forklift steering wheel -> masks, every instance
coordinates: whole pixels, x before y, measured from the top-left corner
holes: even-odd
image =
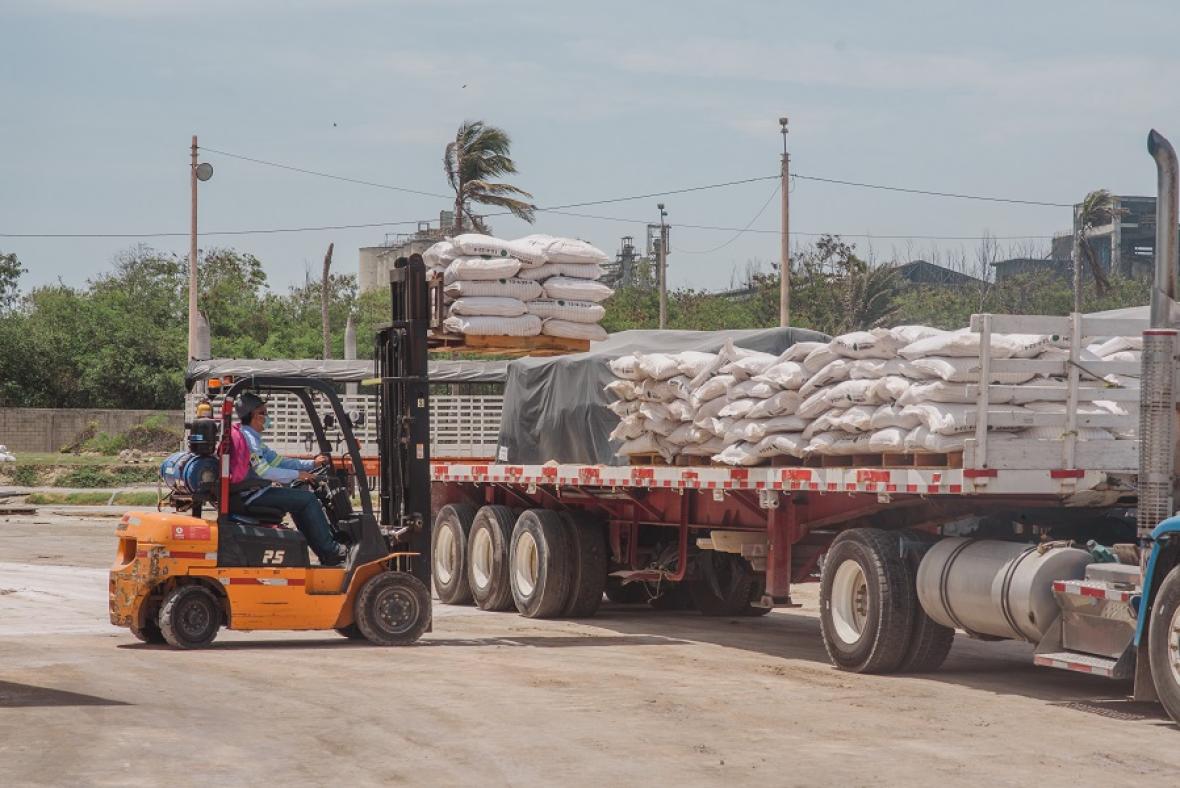
[[[298,479],[291,484],[291,487],[306,487],[310,489],[318,485],[326,479],[331,467],[330,463],[315,468],[309,472],[315,477],[314,480],[306,481],[302,479]]]

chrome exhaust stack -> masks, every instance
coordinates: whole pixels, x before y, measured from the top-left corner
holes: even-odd
[[[1156,526],[1175,513],[1173,496],[1175,461],[1176,413],[1175,383],[1177,335],[1175,315],[1180,273],[1177,257],[1180,217],[1177,188],[1180,171],[1175,150],[1168,140],[1153,129],[1148,136],[1148,149],[1157,164],[1157,219],[1155,254],[1155,273],[1151,302],[1150,329],[1143,333],[1139,437],[1138,513],[1137,517],[1138,535],[1141,541],[1147,541]]]

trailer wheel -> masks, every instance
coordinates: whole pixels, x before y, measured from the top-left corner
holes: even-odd
[[[560,615],[565,607],[570,593],[572,547],[570,543],[570,531],[560,515],[550,510],[529,509],[520,516],[513,531],[511,543],[511,589],[518,611],[527,618],[550,618]]]
[[[477,607],[489,611],[502,611],[511,609],[513,604],[509,575],[509,549],[513,528],[516,518],[512,510],[506,506],[489,505],[480,508],[473,519],[468,536],[467,561],[467,572],[468,584]]]
[[[214,640],[221,625],[222,613],[220,603],[210,590],[199,584],[187,584],[176,587],[166,595],[158,615],[158,626],[166,642],[174,648],[187,649],[204,648]]]
[[[602,522],[585,512],[572,511],[561,515],[570,533],[572,573],[572,581],[567,602],[561,615],[568,617],[591,617],[596,613],[601,603],[606,583],[606,567],[607,561],[605,532]]]
[[[355,613],[356,625],[365,638],[376,645],[387,646],[409,645],[417,641],[430,624],[431,616],[431,601],[429,592],[419,579],[407,573],[392,571],[382,571],[367,580],[357,595],[355,603]]]
[[[605,594],[608,600],[617,604],[631,605],[642,604],[648,601],[649,596],[643,582],[624,583],[620,577],[607,576],[605,583]]]
[[[467,576],[468,537],[476,512],[475,507],[465,504],[449,504],[440,509],[435,521],[432,538],[433,584],[439,600],[445,604],[460,605],[470,604],[473,599]]]
[[[1159,588],[1152,607],[1148,641],[1148,652],[1153,682],[1161,704],[1174,721],[1180,722],[1180,566],[1176,566],[1165,578]]]
[[[937,623],[926,614],[917,598],[916,585],[917,570],[926,548],[938,541],[938,537],[927,532],[908,530],[902,532],[902,542],[918,543],[911,546],[919,548],[903,551],[908,575],[908,585],[913,595],[913,627],[907,651],[897,671],[903,673],[923,673],[936,671],[946,659],[953,645],[955,633],[953,629]]]
[[[735,554],[706,549],[696,556],[697,576],[688,582],[688,590],[695,607],[705,616],[729,616],[744,615],[750,606],[751,588],[754,582],[753,573],[747,561]]]
[[[890,673],[900,666],[909,646],[913,623],[915,593],[910,587],[909,573],[901,556],[899,535],[880,530],[863,528],[846,531],[834,540],[825,561],[820,590],[821,632],[826,650],[833,664],[842,669],[860,673]]]

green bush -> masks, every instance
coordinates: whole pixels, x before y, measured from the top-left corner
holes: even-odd
[[[17,465],[12,475],[12,483],[17,486],[28,487],[36,486],[38,482],[38,475],[36,467],[29,465]]]
[[[58,478],[57,486],[64,487],[90,488],[118,487],[134,484],[154,482],[157,477],[157,469],[151,465],[142,466],[104,467],[86,466],[71,469]]]

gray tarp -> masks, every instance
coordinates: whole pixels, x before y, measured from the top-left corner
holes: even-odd
[[[826,341],[828,336],[807,329],[770,329],[719,331],[626,331],[612,334],[608,340],[594,343],[590,352],[550,358],[527,358],[509,362],[498,454],[498,461],[525,464],[540,464],[553,460],[558,462],[612,465],[621,463],[607,437],[618,423],[618,418],[607,406],[610,399],[603,389],[613,378],[607,362],[632,352],[678,352],[686,350],[717,352],[730,339],[739,347],[778,354],[798,341]]]
[[[186,387],[191,388],[196,381],[211,377],[263,375],[284,376],[309,376],[337,382],[358,382],[374,376],[374,363],[370,360],[298,360],[212,359],[190,362],[186,374]],[[507,361],[430,361],[428,374],[432,383],[503,383],[507,376]]]

